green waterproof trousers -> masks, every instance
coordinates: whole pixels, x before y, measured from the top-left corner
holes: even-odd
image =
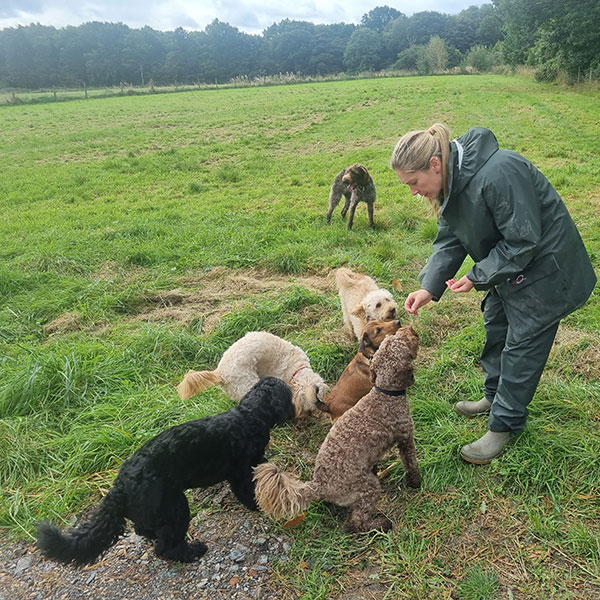
[[[519,339],[507,319],[502,300],[497,292],[492,289],[486,295],[482,303],[483,316],[486,338],[480,361],[484,372],[484,391],[486,398],[492,402],[488,426],[490,431],[520,433],[524,428],[528,412],[527,406],[533,397],[554,341],[558,327],[558,322],[525,339]]]

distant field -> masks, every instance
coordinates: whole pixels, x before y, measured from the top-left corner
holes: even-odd
[[[229,408],[230,400],[215,388],[183,404],[174,387],[188,368],[213,367],[225,349],[248,330],[267,329],[305,348],[314,367],[332,384],[356,349],[343,335],[341,311],[330,273],[342,264],[367,273],[394,292],[399,303],[418,285],[417,275],[428,256],[437,227],[425,201],[411,197],[388,166],[393,145],[403,132],[443,121],[458,135],[475,124],[492,128],[502,146],[521,152],[541,168],[564,197],[600,273],[599,89],[542,84],[527,78],[491,75],[375,79],[269,87],[211,90],[0,107],[0,211],[0,527],[26,538],[40,517],[64,522],[96,501],[110,485],[119,466],[141,443],[168,426]],[[482,383],[478,360],[483,341],[478,293],[445,298],[416,318],[406,317],[420,332],[421,346],[415,384],[410,395],[424,488],[415,494],[401,486],[402,468],[386,484],[381,507],[396,524],[393,533],[358,539],[344,533],[339,513],[315,503],[295,535],[290,561],[276,567],[281,588],[308,600],[336,598],[345,590],[377,582],[375,598],[456,599],[460,600],[600,598],[600,295],[597,289],[585,307],[565,319],[534,401],[526,432],[490,467],[476,468],[460,460],[457,450],[485,431],[485,420],[461,420],[452,409],[457,399],[478,399]],[[378,190],[374,232],[368,229],[365,205],[359,206],[351,233],[336,211],[329,227],[325,221],[329,188],[336,172],[356,161],[368,166]],[[324,421],[282,428],[275,434],[269,457],[309,478],[315,455],[328,427]]]

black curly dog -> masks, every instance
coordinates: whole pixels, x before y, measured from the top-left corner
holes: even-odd
[[[249,509],[257,510],[254,494],[253,467],[265,461],[264,452],[270,438],[270,428],[294,418],[291,389],[282,380],[267,376],[254,385],[238,405],[223,413],[187,422],[167,429],[141,447],[122,465],[113,485],[90,519],[68,534],[64,534],[53,524],[44,521],[37,526],[37,544],[46,557],[65,563],[91,564],[123,534],[126,517],[132,521],[136,533],[155,541],[155,555],[167,560],[189,562],[203,555],[208,549],[200,540],[188,545],[185,539],[190,520],[189,506],[183,490],[200,487],[204,488],[227,480],[235,496]]]

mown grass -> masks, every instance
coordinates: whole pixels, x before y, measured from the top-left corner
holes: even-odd
[[[343,263],[369,274],[389,289],[396,280],[398,303],[417,285],[417,274],[429,254],[436,225],[425,203],[410,196],[387,166],[393,145],[402,132],[444,120],[457,135],[476,123],[493,128],[502,145],[524,153],[547,174],[569,205],[597,269],[600,263],[600,168],[597,158],[597,88],[565,88],[508,76],[461,76],[348,81],[265,88],[216,90],[39,105],[1,107],[0,144],[3,149],[0,234],[0,527],[30,537],[35,520],[47,517],[63,522],[93,502],[108,488],[120,463],[147,439],[172,424],[227,409],[232,403],[216,388],[185,404],[178,399],[174,386],[188,367],[214,367],[224,349],[248,330],[266,329],[302,346],[328,382],[334,382],[356,349],[341,335],[341,312],[329,274]],[[482,380],[478,360],[483,340],[478,294],[444,298],[411,322],[420,330],[421,348],[411,400],[423,483],[422,491],[407,492],[399,468],[386,483],[382,507],[397,525],[391,534],[357,537],[344,533],[341,511],[315,503],[294,536],[291,560],[277,566],[277,583],[285,595],[307,599],[335,598],[352,589],[374,598],[591,598],[600,595],[600,408],[600,305],[597,290],[587,305],[565,320],[533,403],[527,429],[500,459],[481,469],[461,462],[458,449],[484,431],[485,420],[461,420],[451,408],[458,399],[479,398]],[[368,165],[379,191],[374,231],[368,230],[365,207],[359,207],[353,231],[348,233],[337,210],[329,227],[324,221],[329,187],[337,171],[355,161]],[[328,424],[313,420],[277,431],[270,451],[273,459],[307,476]]]

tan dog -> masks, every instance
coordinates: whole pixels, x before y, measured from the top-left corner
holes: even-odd
[[[360,341],[363,329],[367,322],[374,320],[390,321],[396,318],[397,306],[390,292],[379,287],[371,277],[354,272],[347,268],[342,267],[336,270],[335,277],[343,314],[344,324],[350,336],[353,331],[356,338]]]
[[[370,363],[373,356],[385,338],[396,333],[401,326],[400,320],[388,321],[375,320],[367,323],[364,327],[358,351],[343,372],[324,402],[316,401],[317,408],[329,414],[333,423],[345,412],[352,407],[365,395],[371,390],[372,386],[370,375]]]
[[[321,499],[349,509],[346,526],[352,532],[364,532],[372,529],[389,530],[393,523],[376,509],[381,492],[380,483],[374,471],[377,463],[385,453],[395,446],[399,449],[408,485],[417,489],[420,485],[420,475],[414,438],[414,427],[406,394],[406,388],[414,383],[413,364],[418,348],[418,336],[411,327],[403,327],[383,341],[371,362],[371,375],[374,385],[370,392],[333,424],[317,455],[312,481],[302,481],[271,463],[263,463],[254,468],[256,485],[255,494],[260,508],[272,517],[290,519],[304,511],[313,500]]]

